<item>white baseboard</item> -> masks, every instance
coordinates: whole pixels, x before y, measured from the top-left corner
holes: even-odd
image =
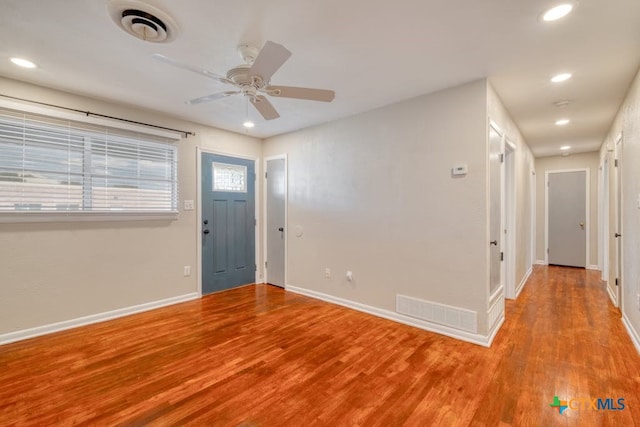
[[[537,260],[536,263],[538,265],[547,265],[547,262],[544,260]]]
[[[493,294],[489,296],[489,306],[493,306],[498,300],[506,298],[505,297],[504,288],[505,287],[501,286],[499,288],[495,290]]]
[[[521,281],[518,285],[516,289],[516,294],[514,300],[518,298],[524,287],[527,281],[530,277],[532,273],[534,267],[530,267],[529,269],[523,277]]]
[[[285,290],[338,305],[404,324],[457,339],[486,347],[490,347],[492,341],[492,337],[462,331],[442,325],[404,315],[388,310],[375,307],[330,295],[294,286],[286,285]]]
[[[487,323],[489,326],[490,331],[492,331],[495,325],[499,323],[501,318],[504,318],[505,308],[505,298],[503,297],[494,302],[487,311],[487,319],[488,319]]]
[[[82,317],[14,332],[0,335],[0,345],[18,341],[43,335],[101,322],[137,313],[139,313],[200,298],[197,292],[183,295],[114,310]]]
[[[502,326],[505,321],[505,315],[504,310],[496,323],[495,323],[490,331],[488,338],[488,343],[485,347],[490,347],[494,340],[498,332]]]
[[[595,270],[600,271],[600,267],[597,265],[590,265],[586,268],[589,270]]]
[[[639,354],[640,354],[640,334],[636,331],[627,317],[626,314],[623,314],[622,321],[635,347]]]
[[[605,284],[607,291],[611,301],[615,307],[618,307],[617,297],[613,291],[609,288],[608,283],[606,284]]]

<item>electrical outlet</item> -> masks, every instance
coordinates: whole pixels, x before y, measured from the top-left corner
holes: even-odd
[[[330,279],[331,277],[331,272],[330,268],[325,268],[325,278]]]
[[[191,267],[189,266],[184,266],[184,270],[183,273],[185,277],[189,277],[191,274]]]

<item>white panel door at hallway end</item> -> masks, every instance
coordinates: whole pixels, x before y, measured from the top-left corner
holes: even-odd
[[[547,220],[548,264],[585,268],[587,264],[587,188],[588,170],[577,170],[573,171],[547,171]]]

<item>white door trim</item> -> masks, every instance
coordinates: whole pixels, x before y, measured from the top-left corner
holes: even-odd
[[[284,159],[284,174],[285,184],[284,188],[285,208],[285,214],[284,237],[285,241],[284,258],[284,286],[288,286],[288,224],[288,158],[286,153],[263,158],[263,169],[266,174],[267,168],[267,161],[271,160]],[[264,283],[268,283],[268,268],[264,268],[264,261],[268,260],[267,239],[267,235],[266,224],[268,224],[267,219],[267,179],[264,173],[262,175],[263,183],[263,187],[265,190],[263,201],[263,213],[264,211],[263,222],[266,225],[263,228],[263,252],[264,256],[263,260],[264,276]]]
[[[537,179],[534,165],[530,165],[530,194],[531,202],[530,207],[531,211],[530,214],[530,251],[531,249],[528,271],[536,264],[536,244],[537,236],[536,231],[537,223],[536,225],[537,217]]]
[[[491,178],[490,173],[491,166],[489,136],[490,138],[490,128],[492,128],[497,132],[501,139],[500,146],[500,152],[503,156],[505,152],[505,135],[503,131],[497,123],[489,118],[489,127],[487,130],[487,155],[486,159],[487,163],[487,187],[489,190],[487,193],[487,215],[488,219],[487,224],[487,244],[491,239],[491,220],[490,209],[491,211],[490,182]],[[490,291],[491,285],[491,249],[487,253],[487,289],[489,298],[488,301],[495,301],[501,295],[504,299],[505,270],[505,262],[500,262],[500,283],[492,295]],[[500,180],[501,184],[500,195],[500,230],[504,230],[505,222],[505,211],[504,207],[505,193],[504,195],[505,188],[504,181],[505,175],[504,168],[506,163],[502,161],[500,171]],[[503,252],[505,247],[503,238],[499,238],[499,251]]]
[[[590,242],[590,168],[579,168],[577,169],[547,170],[545,172],[545,251],[545,264],[549,264],[548,254],[549,244],[548,240],[549,218],[549,198],[548,200],[549,192],[549,175],[556,173],[579,172],[585,171],[585,189],[586,193],[585,202],[585,231],[586,245],[585,264],[585,268],[589,268]]]
[[[516,223],[517,219],[515,213],[516,194],[515,169],[515,160],[516,146],[505,136],[504,151],[503,174],[503,236],[505,241],[505,264],[504,268],[505,274],[504,285],[506,298],[515,299],[516,295],[516,266],[515,262],[516,254],[516,232],[517,228]],[[504,235],[504,231],[506,231],[506,238]]]
[[[599,256],[601,272],[601,279],[605,281],[609,281],[609,276],[610,260],[609,253],[610,237],[609,239],[610,231],[610,168],[609,153],[605,151],[600,167],[600,191],[598,196],[601,201],[598,205],[600,209],[599,216]]]
[[[262,277],[261,258],[259,257],[261,253],[259,235],[259,230],[262,225],[260,210],[261,187],[257,183],[262,182],[257,179],[261,172],[259,158],[250,156],[200,147],[196,147],[196,227],[197,279],[198,294],[201,299],[203,294],[202,289],[202,206],[201,192],[202,188],[201,176],[202,172],[201,167],[202,157],[202,153],[227,156],[254,161],[254,165],[256,177],[255,194],[255,217],[256,221],[255,234],[255,262],[258,267],[255,273],[254,282],[257,283]]]
[[[614,179],[615,185],[614,189],[615,193],[615,228],[614,233],[621,233],[620,239],[624,239],[624,231],[623,227],[624,221],[624,210],[622,207],[622,202],[624,199],[624,187],[622,177],[623,157],[622,159],[623,139],[623,135],[621,132],[615,140],[614,149]],[[624,248],[621,240],[619,244],[614,236],[614,244],[616,248],[616,277],[619,278],[619,283],[617,295],[617,306],[623,311],[624,295]]]

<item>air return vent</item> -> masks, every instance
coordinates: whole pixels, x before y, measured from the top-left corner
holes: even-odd
[[[473,333],[477,333],[477,313],[474,311],[423,300],[402,295],[396,295],[396,311],[401,314],[436,323]]]
[[[109,14],[114,22],[122,29],[128,33],[142,40],[157,43],[166,43],[175,39],[178,34],[178,28],[174,20],[164,12],[153,6],[147,4],[141,1],[133,0],[110,0],[107,7]]]

